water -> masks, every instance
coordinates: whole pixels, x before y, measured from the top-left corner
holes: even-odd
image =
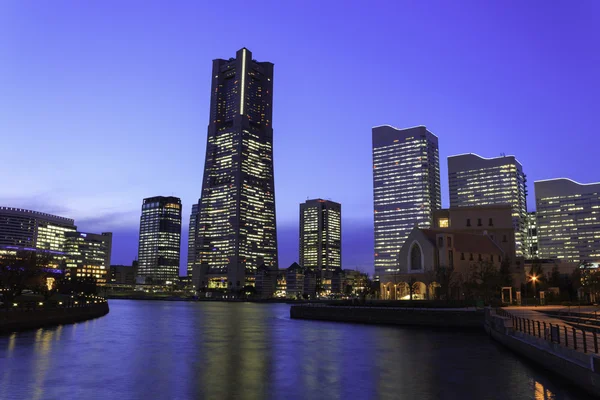
[[[585,399],[589,398],[555,377],[524,361],[482,334],[432,331],[423,329],[293,320],[289,319],[289,306],[284,304],[198,303],[151,301],[110,300],[111,313],[104,317],[76,324],[0,336],[0,399],[280,399]]]

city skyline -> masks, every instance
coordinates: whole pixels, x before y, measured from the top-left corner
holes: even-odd
[[[442,206],[448,206],[445,160],[449,155],[471,152],[490,158],[501,153],[514,154],[523,164],[530,182],[564,176],[583,183],[598,182],[591,150],[597,142],[591,135],[600,118],[593,114],[593,94],[600,85],[593,72],[598,65],[598,53],[587,51],[594,45],[591,17],[595,3],[583,3],[580,8],[547,7],[541,16],[536,5],[515,4],[514,10],[474,4],[467,12],[440,3],[440,15],[431,15],[418,5],[398,5],[375,17],[359,7],[341,11],[325,7],[320,14],[312,3],[299,10],[275,5],[287,29],[260,27],[251,32],[237,28],[213,43],[200,39],[217,25],[209,20],[219,9],[179,5],[172,20],[159,7],[144,9],[131,5],[119,5],[117,16],[111,4],[69,8],[66,3],[38,6],[39,13],[25,5],[2,5],[7,20],[0,29],[7,42],[8,63],[0,67],[5,93],[0,121],[10,151],[5,163],[19,165],[27,156],[37,161],[11,173],[0,199],[2,205],[43,211],[76,219],[83,231],[114,231],[114,264],[129,264],[136,255],[140,199],[151,196],[172,194],[182,198],[183,232],[187,232],[189,215],[200,181],[190,184],[203,160],[210,61],[246,46],[278,67],[275,95],[275,175],[281,268],[297,260],[297,204],[307,196],[329,198],[344,204],[344,268],[358,267],[372,273],[372,211],[370,129],[383,123],[401,127],[425,124],[440,137]],[[404,42],[382,45],[376,39],[394,33],[384,22],[394,14],[409,12],[416,17],[401,28],[411,32],[421,17],[438,23],[437,29]],[[170,146],[175,150],[163,170],[141,161]],[[401,65],[403,74],[380,83],[377,72],[384,61]],[[157,30],[142,36],[130,29],[131,16],[141,14],[132,24],[155,24]],[[591,144],[584,148],[558,140],[573,131]],[[296,38],[295,31],[316,14],[316,27],[303,38]],[[518,57],[521,61],[519,71],[498,68],[497,60]],[[347,66],[336,80],[330,79],[333,61]],[[366,32],[348,30],[358,18],[365,18]],[[562,163],[550,163],[544,153],[561,154]],[[311,116],[311,129],[304,128],[299,114]],[[529,210],[535,209],[534,190],[529,190]],[[312,39],[326,43],[312,54]],[[366,78],[349,85],[347,78],[359,74]],[[427,66],[402,61],[428,58]],[[472,35],[477,29],[487,34],[485,41]],[[536,41],[537,34],[561,40]],[[106,31],[108,19],[113,23],[114,35]],[[47,154],[66,154],[68,162]],[[441,32],[449,41],[437,45]],[[564,80],[553,79],[557,74],[570,77]],[[146,39],[157,39],[148,49]],[[327,33],[330,27],[338,27],[337,33]],[[126,36],[125,44],[113,39]],[[21,147],[22,138],[33,139]],[[463,57],[447,58],[453,52]],[[89,176],[92,164],[97,172]],[[186,260],[184,247],[180,259]]]

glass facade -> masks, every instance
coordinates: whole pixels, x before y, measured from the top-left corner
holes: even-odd
[[[67,232],[65,246],[67,251],[66,266],[69,270],[69,274],[74,275],[79,278],[94,278],[99,285],[104,285],[109,282],[109,276],[112,241],[112,233],[95,234],[79,232]]]
[[[411,230],[416,226],[427,228],[431,226],[433,221],[433,211],[441,208],[441,200],[438,143],[437,137],[422,126],[404,129],[399,129],[389,126],[380,126],[372,128],[373,153],[374,219],[374,232],[375,246],[374,251],[375,278],[379,279],[385,272],[392,272],[398,270],[398,258],[400,250]]]
[[[538,244],[537,227],[537,216],[536,212],[529,212],[527,215],[526,228],[526,232],[525,245],[526,251],[525,258],[530,259],[534,259],[539,258]]]
[[[341,204],[332,201],[320,199],[308,200],[304,203],[300,204],[300,236],[299,255],[300,265],[306,268],[332,271],[336,268],[341,268]]]
[[[139,246],[138,253],[138,276],[147,281],[149,277],[152,283],[175,283],[179,278],[179,270],[181,235],[181,200],[176,197],[168,197],[158,196],[144,199],[140,224]]]
[[[196,287],[237,291],[244,286],[254,284],[254,276],[258,267],[263,264],[274,270],[278,269],[273,160],[273,138],[272,119],[273,63],[253,61],[251,52],[244,48],[238,51],[235,58],[213,60],[213,77],[211,93],[211,105],[202,191],[196,217],[196,227],[193,263],[201,269]]]
[[[527,190],[526,185],[526,178],[521,165],[514,156],[505,156],[494,158],[483,158],[473,153],[448,157],[450,208],[457,207],[495,205],[507,204],[512,206],[513,225],[515,229],[516,256],[524,256],[526,252],[524,242],[526,235],[527,206],[526,201]]]
[[[191,211],[190,218],[188,236],[188,243],[187,266],[187,276],[192,277],[193,268],[195,260],[196,252],[196,238],[197,222],[198,208],[198,204],[194,204]]]
[[[0,207],[0,248],[14,250],[41,250],[53,254],[59,259],[66,254],[65,243],[65,238],[67,233],[76,231],[76,227],[72,219],[56,216],[40,212],[8,207]]]
[[[537,231],[539,254],[540,258],[549,259],[559,259],[570,262],[592,262],[600,260],[600,183],[588,184],[582,184],[563,178],[534,182],[535,189],[537,212]]]

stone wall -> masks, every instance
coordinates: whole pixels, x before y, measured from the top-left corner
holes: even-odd
[[[108,302],[86,306],[49,309],[15,311],[9,310],[0,310],[0,334],[16,331],[31,329],[36,329],[41,327],[73,323],[99,317],[106,315],[109,311]]]

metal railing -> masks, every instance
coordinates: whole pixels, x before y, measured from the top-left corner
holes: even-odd
[[[497,309],[496,314],[511,319],[514,331],[523,333],[523,334],[545,340],[551,343],[555,343],[565,347],[586,353],[599,353],[598,342],[598,335],[595,331],[591,332],[566,325],[548,323],[544,321],[534,320],[526,318],[514,316],[502,309]]]

